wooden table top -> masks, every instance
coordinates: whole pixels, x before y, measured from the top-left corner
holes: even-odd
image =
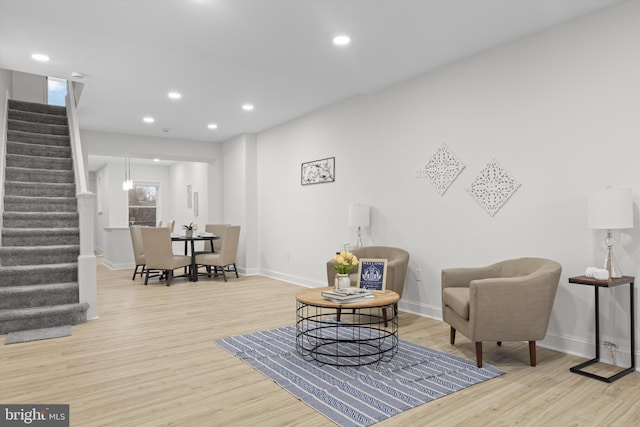
[[[324,298],[321,293],[325,291],[333,290],[335,287],[325,287],[323,288],[313,288],[302,291],[296,294],[296,300],[301,303],[317,307],[334,308],[365,308],[386,306],[397,303],[400,298],[396,292],[390,290],[386,290],[383,292],[373,292],[374,300],[346,303],[335,303]]]
[[[585,276],[578,276],[569,278],[569,283],[595,286],[606,287],[611,287],[631,283],[635,281],[635,276],[624,276],[617,278],[610,278],[606,280],[600,280],[593,278],[589,278]]]

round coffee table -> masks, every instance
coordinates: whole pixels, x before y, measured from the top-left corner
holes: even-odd
[[[398,323],[396,306],[400,296],[394,291],[375,292],[372,300],[348,303],[335,303],[322,297],[321,292],[333,289],[333,287],[306,289],[296,295],[297,306],[296,315],[296,350],[306,360],[313,360],[322,365],[326,364],[336,366],[360,366],[390,361],[397,352],[398,342]]]

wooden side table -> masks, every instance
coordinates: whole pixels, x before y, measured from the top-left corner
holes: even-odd
[[[570,368],[570,371],[582,375],[602,381],[610,383],[618,379],[623,376],[635,371],[635,359],[636,355],[635,344],[635,336],[634,295],[634,282],[635,278],[632,276],[625,276],[618,278],[613,278],[606,280],[598,280],[584,276],[570,277],[568,282],[581,285],[593,286],[595,291],[595,358]],[[605,377],[581,370],[584,368],[600,361],[600,342],[599,319],[599,287],[609,288],[625,284],[629,284],[630,298],[630,340],[631,366],[609,377]]]

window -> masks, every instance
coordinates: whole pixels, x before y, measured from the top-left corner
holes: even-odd
[[[159,189],[159,184],[138,184],[134,183],[133,188],[128,191],[128,218],[130,226],[134,224],[138,225],[155,226],[157,223],[157,197]]]
[[[48,92],[48,105],[56,105],[65,106],[65,99],[67,92],[67,82],[66,80],[50,77],[47,78]]]

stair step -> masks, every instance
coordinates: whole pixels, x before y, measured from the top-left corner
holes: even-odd
[[[41,183],[10,181],[5,181],[5,196],[12,196],[39,197],[75,197],[76,193],[75,188],[75,184],[71,183]]]
[[[5,172],[5,179],[8,181],[53,183],[75,183],[74,173],[72,170],[66,171],[42,169],[16,168],[17,167],[6,167]]]
[[[74,197],[37,197],[15,196],[10,196],[6,195],[4,200],[5,212],[77,212],[77,199]]]
[[[52,245],[50,246],[8,246],[0,247],[0,266],[7,266],[30,265],[47,264],[64,264],[76,262],[79,255],[79,245]]]
[[[8,119],[29,122],[48,124],[64,125],[68,125],[67,119],[66,115],[53,114],[38,112],[19,110],[10,108],[8,111]]]
[[[20,286],[0,287],[0,310],[30,308],[51,305],[61,305],[78,303],[79,299],[79,288],[78,283],[72,282],[70,283],[46,284],[27,286]]]
[[[61,146],[41,144],[17,142],[8,141],[6,146],[7,148],[7,154],[27,155],[34,156],[39,156],[61,158],[71,158],[71,150],[69,146]]]
[[[41,113],[45,114],[58,115],[66,116],[66,107],[62,106],[52,105],[25,101],[15,100],[8,100],[8,108],[12,110],[16,110],[20,111]]]
[[[7,142],[17,142],[57,146],[70,146],[70,137],[67,135],[58,135],[36,134],[28,132],[13,130],[7,130]]]
[[[13,120],[9,119],[7,123],[7,129],[12,130],[32,133],[33,134],[58,135],[69,135],[68,125],[63,125],[47,124],[27,122],[18,120]]]
[[[69,304],[41,307],[0,310],[0,334],[6,334],[13,331],[36,329],[59,326],[80,324],[86,322],[86,312],[89,306],[87,303],[78,303],[74,304]]]
[[[73,228],[2,228],[2,243],[4,247],[12,246],[54,246],[79,245],[79,228]]]
[[[33,228],[78,228],[79,220],[79,214],[76,212],[5,212],[3,215],[3,226],[8,229],[15,228],[20,228],[24,229]]]
[[[72,171],[73,165],[71,158],[59,158],[50,156],[46,157],[31,155],[7,154],[6,157],[6,166],[10,167],[32,169],[57,170]]]
[[[10,100],[8,106],[3,212],[2,245],[0,249],[0,334],[22,330],[77,324],[86,321],[87,303],[79,303],[78,271],[79,241],[77,202],[75,195],[75,180],[66,111],[64,107]]]
[[[77,263],[69,263],[65,264],[49,264],[18,266],[0,266],[0,287],[26,286],[55,283],[60,283],[77,282],[77,275],[78,267]]]

